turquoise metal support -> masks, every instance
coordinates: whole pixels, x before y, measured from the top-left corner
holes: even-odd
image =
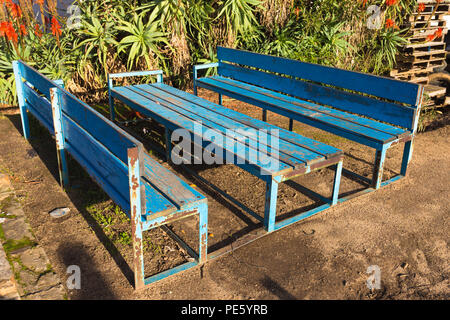
[[[55,137],[57,150],[57,155],[59,171],[60,179],[60,183],[63,188],[67,188],[69,185],[69,177],[67,161],[66,156],[66,150],[64,133],[62,117],[62,111],[60,99],[61,98],[59,90],[61,89],[55,87],[55,88],[50,89],[51,102],[53,118],[54,130]]]
[[[163,71],[161,70],[151,70],[149,71],[140,71],[120,73],[108,74],[107,78],[108,86],[108,91],[110,111],[110,117],[111,121],[115,121],[115,112],[114,99],[111,94],[111,91],[114,87],[113,79],[129,77],[145,76],[149,76],[153,75],[157,77],[157,82],[159,83],[163,83]]]
[[[386,156],[387,147],[385,144],[381,150],[376,150],[375,158],[375,162],[372,181],[372,187],[378,190],[381,186],[383,175],[385,158]]]
[[[340,184],[342,173],[343,165],[343,161],[340,161],[336,166],[336,170],[333,188],[332,197],[332,205],[336,205],[338,202],[340,186]]]
[[[128,149],[129,186],[130,194],[131,221],[132,231],[133,253],[135,285],[135,289],[140,289],[145,285],[144,280],[143,241],[142,206],[141,197],[141,178],[139,158],[139,151],[137,147]]]
[[[265,206],[264,217],[264,226],[267,232],[271,232],[275,230],[275,224],[276,214],[277,202],[278,188],[279,182],[275,180],[276,179],[269,176],[267,177],[266,186]]]
[[[19,61],[13,61],[13,69],[15,77],[16,89],[18,100],[20,110],[22,126],[25,139],[29,140],[30,136],[29,120],[28,118],[27,109],[25,105],[25,101],[23,83],[23,77],[19,67]]]
[[[219,63],[209,63],[207,64],[199,65],[195,65],[193,69],[193,78],[194,76],[193,83],[193,89],[194,95],[198,96],[196,80],[198,79],[198,70],[213,68],[217,68],[219,65]],[[219,95],[219,104],[222,105],[222,95]]]
[[[411,161],[413,150],[413,144],[414,138],[410,141],[406,142],[404,148],[402,161],[401,168],[401,175],[405,176],[406,175],[408,166],[410,161]]]
[[[171,158],[172,146],[171,135],[171,131],[170,129],[166,127],[165,130],[165,138],[166,156],[166,161],[169,162],[170,162]]]

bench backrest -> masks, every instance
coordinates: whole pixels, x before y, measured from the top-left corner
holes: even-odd
[[[126,212],[130,214],[130,192],[128,158],[128,149],[138,148],[140,155],[144,145],[105,117],[49,79],[21,61],[16,61],[15,66],[20,75],[17,79],[23,78],[23,91],[18,90],[18,94],[22,94],[26,107],[52,134],[55,132],[50,93],[50,88],[57,88],[58,102],[61,112],[61,132],[63,137],[65,150],[78,162],[112,199],[117,204]]]
[[[13,64],[16,82],[16,87],[19,103],[20,104],[24,103],[24,108],[30,112],[44,126],[54,135],[54,131],[52,111],[50,100],[50,89],[59,85],[62,85],[62,81],[52,81],[29,66],[21,61],[14,61]]]
[[[423,86],[416,84],[368,74],[356,72],[283,58],[222,47],[218,47],[217,51],[219,61],[218,74],[222,76],[245,82],[325,105],[385,122],[415,131],[417,127],[419,113],[422,102]]]

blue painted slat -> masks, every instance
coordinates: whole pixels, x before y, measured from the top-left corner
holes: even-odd
[[[299,98],[313,101],[322,104],[331,106],[341,110],[347,111],[363,115],[378,120],[401,126],[405,128],[412,129],[416,113],[416,109],[403,106],[348,92],[342,91],[338,91],[330,87],[323,86],[308,82],[300,81],[291,78],[283,77],[273,74],[223,63],[220,63],[219,70],[220,75],[285,93]]]
[[[164,167],[159,163],[148,155],[144,154],[142,164],[144,167],[144,176],[152,186],[158,190],[167,198],[177,205],[179,209],[192,202],[198,201],[205,198],[205,197],[198,192],[181,179]]]
[[[169,126],[172,131],[178,128],[184,128],[194,135],[194,121],[191,120],[183,116],[156,103],[150,105],[149,100],[125,87],[116,87],[110,92],[113,96],[140,112],[152,118],[166,126]],[[261,163],[259,160],[250,162],[260,170],[261,170],[261,174],[278,174],[281,170],[291,169],[293,168],[282,163],[281,162],[277,172],[272,169],[270,164]],[[228,155],[236,157],[236,156],[244,154],[247,156],[248,152],[244,151],[248,149],[241,143],[237,142],[233,148],[221,145],[220,147],[224,150],[225,156]],[[204,146],[210,145],[210,141],[204,141]],[[246,156],[246,159],[240,159],[249,161],[249,160]],[[204,132],[207,128],[203,128]]]
[[[308,121],[314,125],[318,126],[319,124],[328,131],[327,127],[347,132],[350,136],[357,137],[362,137],[377,142],[386,142],[394,140],[397,137],[381,132],[340,119],[321,113],[312,111],[280,100],[256,93],[250,92],[243,89],[230,86],[226,84],[221,84],[220,90],[223,90],[228,95],[232,96],[232,92],[239,96],[243,96],[256,102],[271,108],[275,112],[279,111],[278,113],[282,112],[289,117],[304,122]],[[201,81],[202,85],[206,84],[214,87],[214,80],[206,78]]]
[[[69,118],[63,112],[62,120],[64,135],[66,142],[67,151],[82,165],[91,176],[111,198],[116,203],[126,212],[130,213],[130,205],[128,175],[128,167],[86,131]]]
[[[24,82],[23,88],[24,92],[25,104],[33,115],[53,134],[54,130],[53,125],[53,119],[52,114],[51,103],[45,98],[39,95]]]
[[[221,47],[216,48],[219,61],[226,61],[288,75],[298,78],[317,82],[348,89],[415,106],[420,105],[421,95],[421,85],[378,76],[330,67],[283,58]]]
[[[362,135],[356,135],[352,132],[343,129],[338,126],[330,126],[326,123],[319,122],[304,115],[298,113],[294,113],[290,110],[286,110],[282,108],[275,107],[270,104],[245,96],[238,94],[237,93],[212,86],[204,82],[197,81],[197,85],[212,91],[219,92],[234,99],[266,109],[284,116],[293,119],[334,134],[366,145],[373,148],[377,149],[382,147],[384,143]]]
[[[19,62],[19,68],[22,76],[25,80],[31,84],[38,90],[43,94],[44,94],[47,99],[50,100],[50,89],[54,87],[58,87],[58,85],[54,82],[31,67],[27,65],[20,61]]]
[[[286,102],[292,103],[296,105],[311,109],[312,110],[317,111],[342,119],[375,129],[375,130],[387,133],[391,135],[399,136],[409,132],[404,129],[370,119],[361,117],[356,115],[316,104],[303,100],[302,100],[286,95],[263,88],[220,76],[215,76],[210,78],[218,81],[217,86],[220,86],[220,83],[225,83],[251,91],[271,96]]]
[[[211,110],[225,117],[227,117],[244,125],[257,130],[279,130],[280,138],[301,147],[312,151],[328,158],[342,152],[339,149],[303,136],[294,132],[283,129],[271,124],[251,117],[244,114],[222,106],[216,104],[201,98],[189,94],[173,87],[162,84],[157,86],[166,92],[201,105],[206,109]]]
[[[177,207],[166,198],[159,192],[145,179],[141,179],[141,183],[145,188],[145,203],[146,205],[145,210],[146,210],[145,214],[150,220],[155,215],[161,213],[167,215],[177,210]]]
[[[99,141],[124,163],[127,163],[127,149],[138,145],[142,145],[141,143],[122,129],[86,104],[67,92],[61,90],[62,112],[75,121],[80,126],[88,131],[93,137]]]
[[[157,101],[169,103],[174,109],[196,121],[201,121],[202,123],[210,128],[218,130],[226,136],[227,129],[236,131],[240,129],[248,129],[248,126],[244,126],[240,123],[228,118],[226,118],[203,107],[169,94],[163,90],[159,90],[160,85],[139,85],[135,87],[143,90],[146,94],[150,94],[149,98],[157,98]],[[307,150],[283,140],[279,140],[280,160],[292,165],[297,166],[297,165],[304,166],[305,163],[309,164],[324,159],[322,155]],[[258,144],[259,150],[265,152],[271,152],[273,149],[268,146],[269,142],[265,144],[259,142],[259,137],[249,137]]]
[[[214,133],[215,135],[222,136],[222,141],[221,145],[225,143],[227,135],[226,132],[227,128],[220,125],[205,118],[201,118],[198,114],[179,107],[179,102],[174,102],[172,97],[166,94],[162,91],[160,95],[172,102],[172,103],[160,98],[156,95],[152,95],[148,92],[139,90],[139,86],[132,86],[131,90],[152,102],[160,104],[184,117],[186,117],[195,122],[201,123],[203,132],[209,131],[209,133]],[[263,144],[258,144],[258,140],[254,140],[254,145],[243,135],[236,133],[236,138],[232,139],[235,141],[244,142],[240,145],[244,147],[240,150],[245,150],[246,159],[250,161],[252,153],[256,156],[259,163],[264,155],[266,155],[274,161],[274,156],[290,167],[305,167],[305,161],[297,159],[279,152],[276,150]],[[317,159],[318,154],[310,156],[310,161]],[[304,154],[302,155],[299,154],[298,157],[302,157],[308,159]],[[152,87],[146,87],[148,88],[152,89]],[[203,110],[198,112],[203,112]]]

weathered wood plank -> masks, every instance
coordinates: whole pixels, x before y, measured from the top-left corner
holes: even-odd
[[[83,128],[88,131],[91,135],[108,149],[124,163],[127,163],[127,149],[141,144],[139,141],[127,133],[122,129],[86,104],[67,92],[61,90],[62,94],[61,95],[62,111],[65,114]]]
[[[130,214],[130,205],[128,175],[128,167],[100,143],[89,133],[64,114],[62,114],[62,120],[66,149],[100,186],[111,198],[116,203],[126,212]]]
[[[286,116],[303,122],[307,121],[313,125],[318,126],[322,129],[327,130],[327,128],[334,129],[345,132],[350,136],[357,138],[361,137],[376,142],[385,142],[394,140],[396,137],[392,135],[353,123],[318,112],[310,110],[270,97],[234,87],[229,87],[228,85],[221,83],[221,87],[217,89],[230,96],[233,94],[250,99],[256,103],[270,107],[274,112],[281,113]],[[204,78],[201,83],[210,85],[211,79]],[[213,82],[211,86],[215,86]]]
[[[112,95],[143,114],[153,118],[159,122],[170,127],[174,130],[178,128],[184,128],[194,137],[197,133],[194,121],[157,103],[151,103],[151,101],[134,92],[128,88],[124,87],[115,87],[111,92]],[[226,143],[216,143],[208,139],[202,139],[205,135],[207,128],[203,126],[199,137],[206,147],[211,144],[223,150],[225,154],[221,155],[224,159],[230,155],[236,162],[238,158],[242,163],[248,163],[254,166],[259,170],[261,170],[261,174],[269,174],[273,175],[287,169],[292,170],[292,167],[281,162],[276,170],[273,169],[270,163],[263,163],[258,159],[250,159],[248,147],[238,141],[232,146]]]
[[[342,91],[308,82],[300,81],[261,71],[244,68],[228,64],[221,63],[218,70],[220,75],[285,93],[299,98],[313,101],[324,105],[328,105],[339,109],[367,116],[380,121],[384,121],[392,124],[401,126],[405,128],[411,129],[416,109],[407,107],[348,92]]]
[[[323,106],[289,96],[263,88],[220,76],[215,76],[210,78],[219,82],[218,86],[224,83],[257,93],[263,94],[267,96],[275,98],[285,102],[291,103],[297,106],[309,109],[309,110],[316,111],[347,121],[373,129],[378,131],[397,136],[402,135],[407,131],[403,129],[367,118],[364,118],[357,115]]]
[[[277,138],[279,142],[277,156],[279,156],[281,161],[292,165],[295,167],[299,165],[310,164],[325,159],[322,155],[313,152],[302,148],[273,136],[268,132],[266,141],[261,140],[256,131],[240,123],[213,112],[201,106],[179,98],[162,90],[158,90],[158,86],[138,85],[137,88],[141,89],[146,93],[150,95],[145,97],[156,99],[159,102],[169,104],[172,108],[196,121],[201,121],[203,125],[207,126],[211,129],[217,130],[226,136],[227,130],[231,130],[236,133],[239,140],[244,139],[243,135],[238,134],[239,130],[243,130],[249,133],[248,138],[257,144],[257,150],[269,153],[277,151],[273,150],[269,142]],[[257,136],[252,136],[253,132]]]
[[[19,61],[19,68],[23,78],[32,85],[43,94],[44,94],[47,100],[50,100],[50,88],[59,87],[56,83],[51,80],[31,67],[27,65],[21,61]]]
[[[177,205],[178,209],[182,208],[186,205],[205,198],[203,196],[181,179],[179,178],[145,153],[143,157],[144,174],[144,178],[147,179],[150,184],[167,198]]]
[[[297,61],[289,59],[226,48],[218,46],[217,51],[219,61],[225,61],[262,69],[291,76],[297,78],[309,80],[360,92],[416,106],[419,104],[419,85],[409,83],[387,78],[325,66]]]
[[[245,126],[247,126],[256,130],[279,130],[280,138],[293,144],[312,151],[321,155],[327,158],[343,152],[336,148],[292,132],[271,124],[251,117],[244,114],[200,98],[189,94],[185,92],[170,86],[162,84],[157,86],[162,90],[175,96],[177,96],[201,105],[206,109],[211,110],[217,113],[240,123]]]
[[[24,92],[25,104],[27,108],[53,135],[54,130],[51,104],[47,99],[41,96],[35,91],[26,83],[24,83],[23,88]]]

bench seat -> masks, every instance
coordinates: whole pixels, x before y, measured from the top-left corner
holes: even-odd
[[[203,78],[197,79],[197,84],[202,87],[216,91],[224,92],[224,95],[232,97],[239,97],[239,99],[249,101],[253,104],[264,103],[268,108],[289,118],[301,118],[306,123],[314,122],[314,126],[319,126],[323,125],[328,127],[337,134],[356,141],[364,140],[369,145],[381,145],[410,136],[412,132],[406,129],[397,127],[357,115],[313,103],[250,84],[219,76]]]

